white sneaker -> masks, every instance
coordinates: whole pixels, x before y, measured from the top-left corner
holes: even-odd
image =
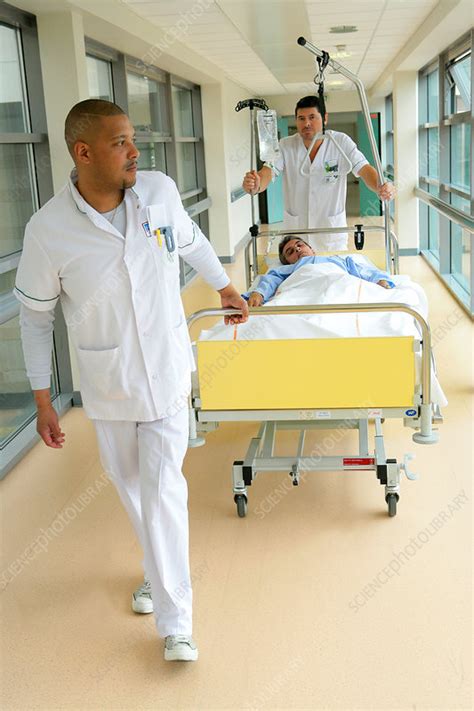
[[[170,635],[165,638],[165,643],[164,658],[168,661],[196,661],[198,658],[198,649],[192,637],[184,635]]]
[[[144,614],[153,613],[153,602],[151,592],[151,586],[150,581],[145,578],[143,583],[132,595],[132,608],[134,612]]]

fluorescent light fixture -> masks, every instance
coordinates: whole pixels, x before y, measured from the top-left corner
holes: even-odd
[[[342,34],[351,33],[358,31],[357,27],[353,25],[341,25],[337,26],[334,26],[330,28],[330,33],[338,34]]]

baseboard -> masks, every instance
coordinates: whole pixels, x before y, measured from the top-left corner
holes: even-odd
[[[400,248],[399,251],[399,255],[402,256],[416,256],[420,254],[420,250],[417,248]]]

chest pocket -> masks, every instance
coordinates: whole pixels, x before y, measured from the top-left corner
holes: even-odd
[[[169,218],[168,212],[164,204],[156,204],[147,207],[147,241],[153,254],[157,268],[161,272],[167,277],[173,276],[175,272],[179,270],[177,244],[177,240],[174,228]]]

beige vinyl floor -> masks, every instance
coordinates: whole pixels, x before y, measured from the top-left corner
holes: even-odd
[[[420,256],[401,259],[401,271],[409,273],[425,287],[431,303],[431,321],[439,374],[449,401],[437,446],[417,446],[400,421],[386,421],[386,454],[400,460],[407,451],[417,454],[411,466],[420,476],[418,481],[403,480],[397,517],[388,518],[381,488],[373,472],[308,474],[298,488],[290,486],[288,474],[261,474],[250,490],[248,517],[237,518],[231,491],[231,464],[244,455],[257,425],[228,423],[208,435],[206,446],[188,451],[184,469],[189,485],[191,556],[195,602],[195,636],[200,648],[200,660],[193,664],[165,663],[151,616],[136,616],[130,609],[130,594],[141,579],[141,552],[114,489],[101,472],[93,429],[81,409],[73,409],[61,420],[68,444],[59,452],[38,444],[1,483],[2,519],[2,710],[26,710],[265,709],[355,709],[452,710],[472,708],[472,339],[471,323]],[[188,313],[218,302],[218,297],[197,278],[182,296]],[[349,431],[338,446],[341,452],[354,453],[355,433]],[[243,288],[242,259],[229,269],[238,288]],[[278,451],[290,453],[295,443],[292,433],[286,433]],[[321,434],[309,437],[310,449]]]

